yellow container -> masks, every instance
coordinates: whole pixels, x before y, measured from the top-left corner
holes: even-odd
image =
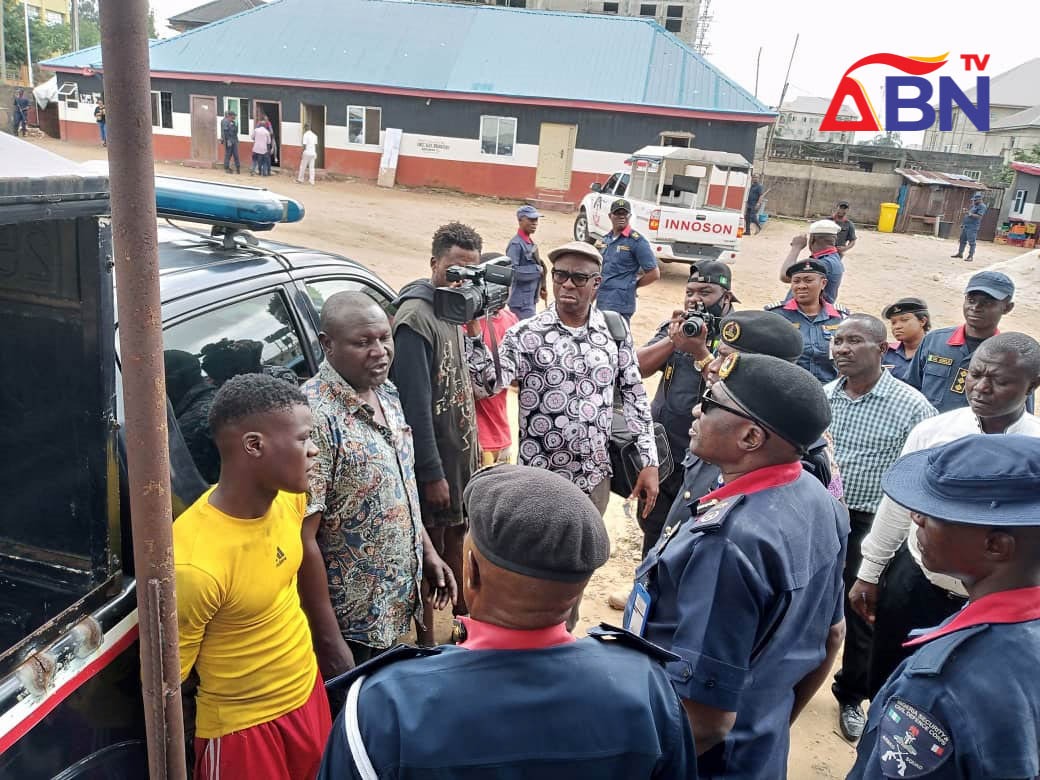
[[[899,204],[895,203],[881,203],[878,224],[878,231],[888,233],[893,232],[899,208]]]

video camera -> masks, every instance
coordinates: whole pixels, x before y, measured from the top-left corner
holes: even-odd
[[[507,257],[499,257],[474,266],[453,266],[447,269],[446,275],[448,282],[463,282],[459,287],[446,286],[437,288],[434,293],[434,310],[436,318],[462,325],[480,317],[497,312],[506,305],[509,295],[509,287],[512,281],[512,268],[502,263],[510,263]]]
[[[700,336],[702,332],[706,332],[706,340],[710,341],[718,335],[720,330],[721,317],[710,313],[701,301],[695,308],[685,312],[681,330],[684,336],[691,338]]]

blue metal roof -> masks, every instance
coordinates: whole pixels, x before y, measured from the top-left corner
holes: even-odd
[[[653,20],[617,16],[537,11],[492,6],[385,0],[278,0],[150,45],[152,71],[340,83],[459,93],[475,93],[522,98],[612,103],[773,117],[773,112]],[[42,62],[53,68],[99,68],[100,53],[96,47]]]

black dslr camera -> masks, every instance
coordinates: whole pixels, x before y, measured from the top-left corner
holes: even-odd
[[[695,308],[685,312],[681,330],[684,336],[691,338],[697,337],[706,331],[706,338],[709,342],[719,334],[721,318],[707,311],[703,303],[699,303]]]
[[[512,274],[511,266],[501,264],[509,262],[508,258],[502,257],[473,266],[453,266],[447,269],[446,275],[448,282],[463,282],[459,287],[438,287],[434,293],[434,311],[437,318],[453,323],[463,325],[480,317],[497,312],[505,306],[508,300]]]

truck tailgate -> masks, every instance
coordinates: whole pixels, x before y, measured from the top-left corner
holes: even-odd
[[[656,240],[662,243],[673,242],[710,245],[733,248],[737,246],[740,216],[738,212],[696,210],[690,209],[662,207],[656,232]]]

